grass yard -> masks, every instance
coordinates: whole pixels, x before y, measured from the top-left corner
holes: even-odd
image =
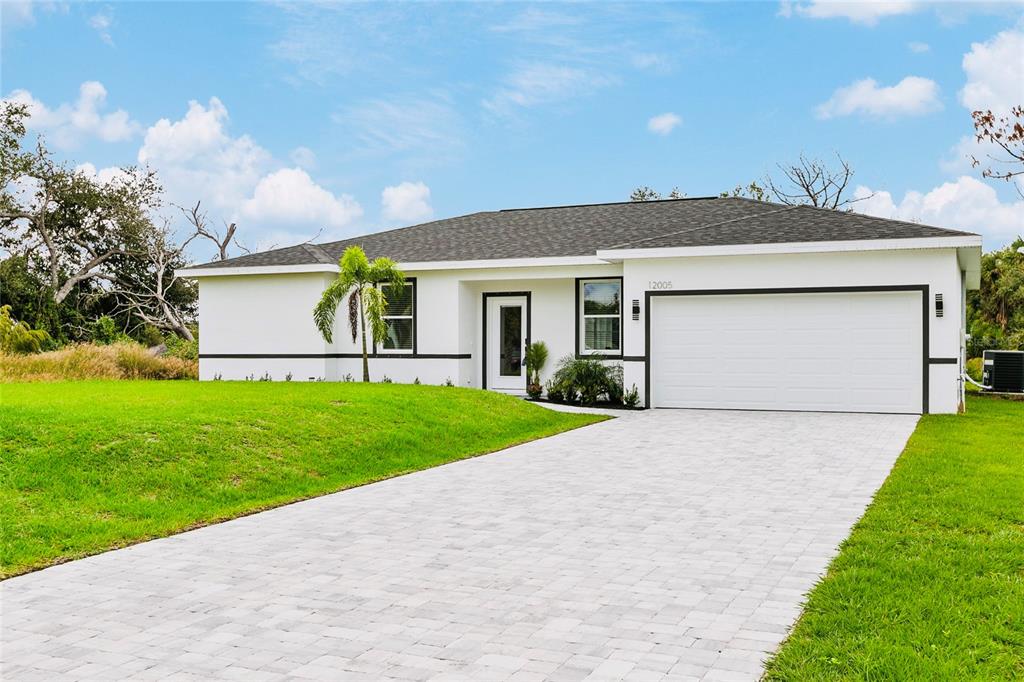
[[[0,385],[0,576],[7,577],[40,567],[287,503],[489,452],[601,420],[600,416],[559,413],[491,392],[455,388],[388,384],[316,383],[99,381]]]
[[[825,579],[811,592],[805,613],[768,667],[767,680],[876,679],[925,680],[1024,680],[1024,403],[970,396],[967,415],[924,416],[896,466],[832,564]]]

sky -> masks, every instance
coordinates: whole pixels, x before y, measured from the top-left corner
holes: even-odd
[[[757,179],[804,154],[829,160],[839,153],[854,169],[855,211],[983,233],[985,249],[1000,247],[1024,231],[1024,200],[1009,183],[983,179],[968,157],[988,153],[974,142],[971,110],[1005,111],[1024,102],[1024,3],[922,3],[756,2],[746,3],[360,3],[188,2],[74,3],[1,1],[0,96],[30,104],[32,135],[41,134],[58,157],[84,172],[108,179],[126,164],[155,168],[166,190],[167,210],[201,201],[212,223],[237,222],[242,243],[257,248],[329,240],[483,210],[626,200],[637,185],[705,197]]]

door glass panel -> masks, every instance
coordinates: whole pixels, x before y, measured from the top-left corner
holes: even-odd
[[[501,306],[499,315],[500,323],[500,353],[499,372],[501,376],[521,376],[522,346],[522,306]]]

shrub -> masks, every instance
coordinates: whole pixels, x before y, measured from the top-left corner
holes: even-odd
[[[45,381],[107,379],[198,379],[198,362],[172,357],[156,357],[145,348],[135,342],[118,342],[110,345],[84,344],[71,345],[59,350],[29,355],[0,354],[0,381]]]
[[[190,341],[174,335],[167,338],[164,342],[166,346],[168,355],[185,360],[194,361],[198,361],[198,338]]]
[[[966,368],[967,374],[974,380],[980,383],[982,382],[983,370],[983,358],[979,357],[967,359]]]
[[[603,397],[611,401],[621,401],[623,392],[622,385],[622,365],[608,365],[594,358],[576,358],[572,356],[567,356],[562,359],[549,384],[549,397],[552,388],[563,396],[564,400],[571,402],[577,401],[584,405],[591,405]]]
[[[543,391],[543,387],[538,383],[531,383],[526,386],[526,391],[530,398],[535,399],[539,399]]]
[[[624,393],[622,397],[622,402],[624,406],[630,409],[636,409],[640,401],[639,393],[635,384],[633,384],[632,388],[627,392]]]
[[[7,353],[37,353],[41,351],[44,345],[51,341],[49,334],[43,329],[33,329],[26,323],[22,321],[16,321],[11,315],[11,305],[0,306],[0,351]]]
[[[546,363],[549,353],[546,344],[542,341],[537,341],[532,343],[527,347],[525,355],[525,362],[527,370],[527,378],[528,384],[539,385],[539,374]]]
[[[139,329],[134,333],[134,337],[143,345],[149,347],[157,346],[165,342],[164,336],[159,329],[152,325],[146,324]]]
[[[565,395],[563,389],[560,385],[556,385],[553,380],[549,380],[547,387],[547,392],[548,398],[551,402],[560,403],[565,402]]]
[[[101,316],[94,321],[91,326],[91,338],[94,343],[104,345],[108,345],[113,343],[118,340],[119,334],[115,321],[110,316]]]

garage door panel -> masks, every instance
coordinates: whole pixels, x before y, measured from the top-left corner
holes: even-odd
[[[914,412],[921,411],[922,380],[920,292],[899,292],[653,297],[651,312],[651,393],[653,406],[746,409]]]

